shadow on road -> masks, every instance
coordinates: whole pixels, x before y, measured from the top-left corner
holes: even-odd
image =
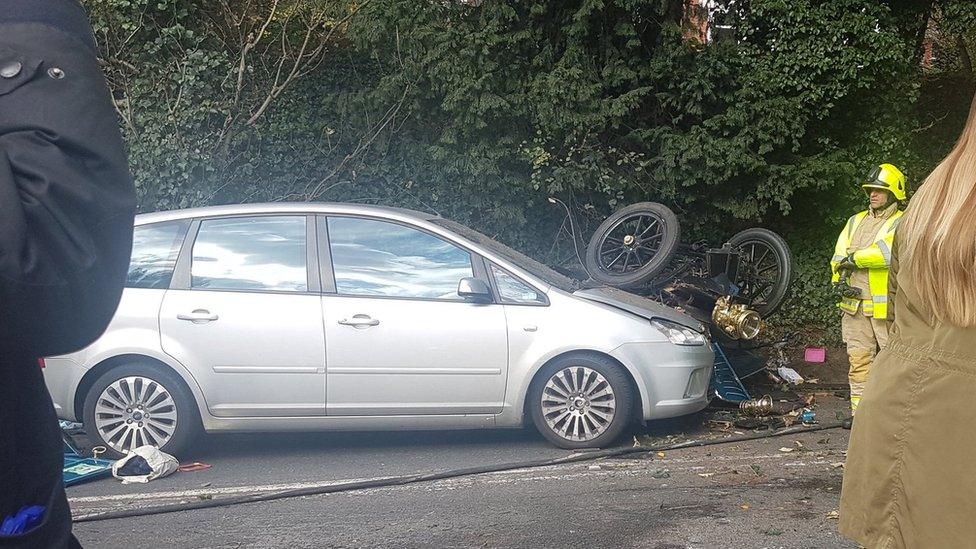
[[[477,430],[337,432],[245,433],[212,434],[199,437],[196,454],[202,458],[230,455],[272,455],[286,448],[289,452],[300,451],[317,452],[343,450],[394,450],[413,451],[422,449],[427,452],[441,448],[455,451],[462,449],[469,451],[481,448],[487,450],[499,447],[522,447],[528,449],[550,449],[556,452],[562,451],[547,442],[532,428],[520,429],[493,429]],[[685,417],[655,421],[645,427],[635,426],[630,434],[643,434],[659,437],[682,434],[693,435],[704,431],[704,414],[695,414]],[[626,447],[634,444],[631,436],[624,436],[611,447]]]

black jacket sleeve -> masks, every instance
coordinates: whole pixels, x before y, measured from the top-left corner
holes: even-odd
[[[8,22],[0,15],[0,353],[38,357],[67,353],[88,345],[104,331],[118,304],[129,261],[135,198],[111,97],[89,42],[52,25],[35,22]],[[77,8],[77,4],[60,0],[47,0],[37,3]]]

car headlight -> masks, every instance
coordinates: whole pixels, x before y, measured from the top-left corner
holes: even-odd
[[[707,340],[704,334],[682,325],[673,322],[662,320],[652,320],[650,324],[663,333],[673,344],[685,346],[698,346],[707,344]]]

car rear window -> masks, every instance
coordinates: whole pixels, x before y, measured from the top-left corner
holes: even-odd
[[[169,287],[180,249],[190,221],[181,220],[138,226],[134,230],[132,254],[127,278],[126,287],[133,288],[164,289]]]

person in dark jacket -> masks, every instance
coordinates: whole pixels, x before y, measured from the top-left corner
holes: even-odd
[[[43,506],[44,514],[33,530],[17,535],[0,535],[0,547],[78,547],[71,533],[70,514],[61,478],[62,444],[57,418],[39,366],[42,357],[72,352],[88,345],[103,332],[114,313],[121,294],[130,255],[135,202],[134,191],[111,98],[97,61],[94,40],[84,10],[73,0],[4,0],[0,18],[0,522],[29,506]]]

